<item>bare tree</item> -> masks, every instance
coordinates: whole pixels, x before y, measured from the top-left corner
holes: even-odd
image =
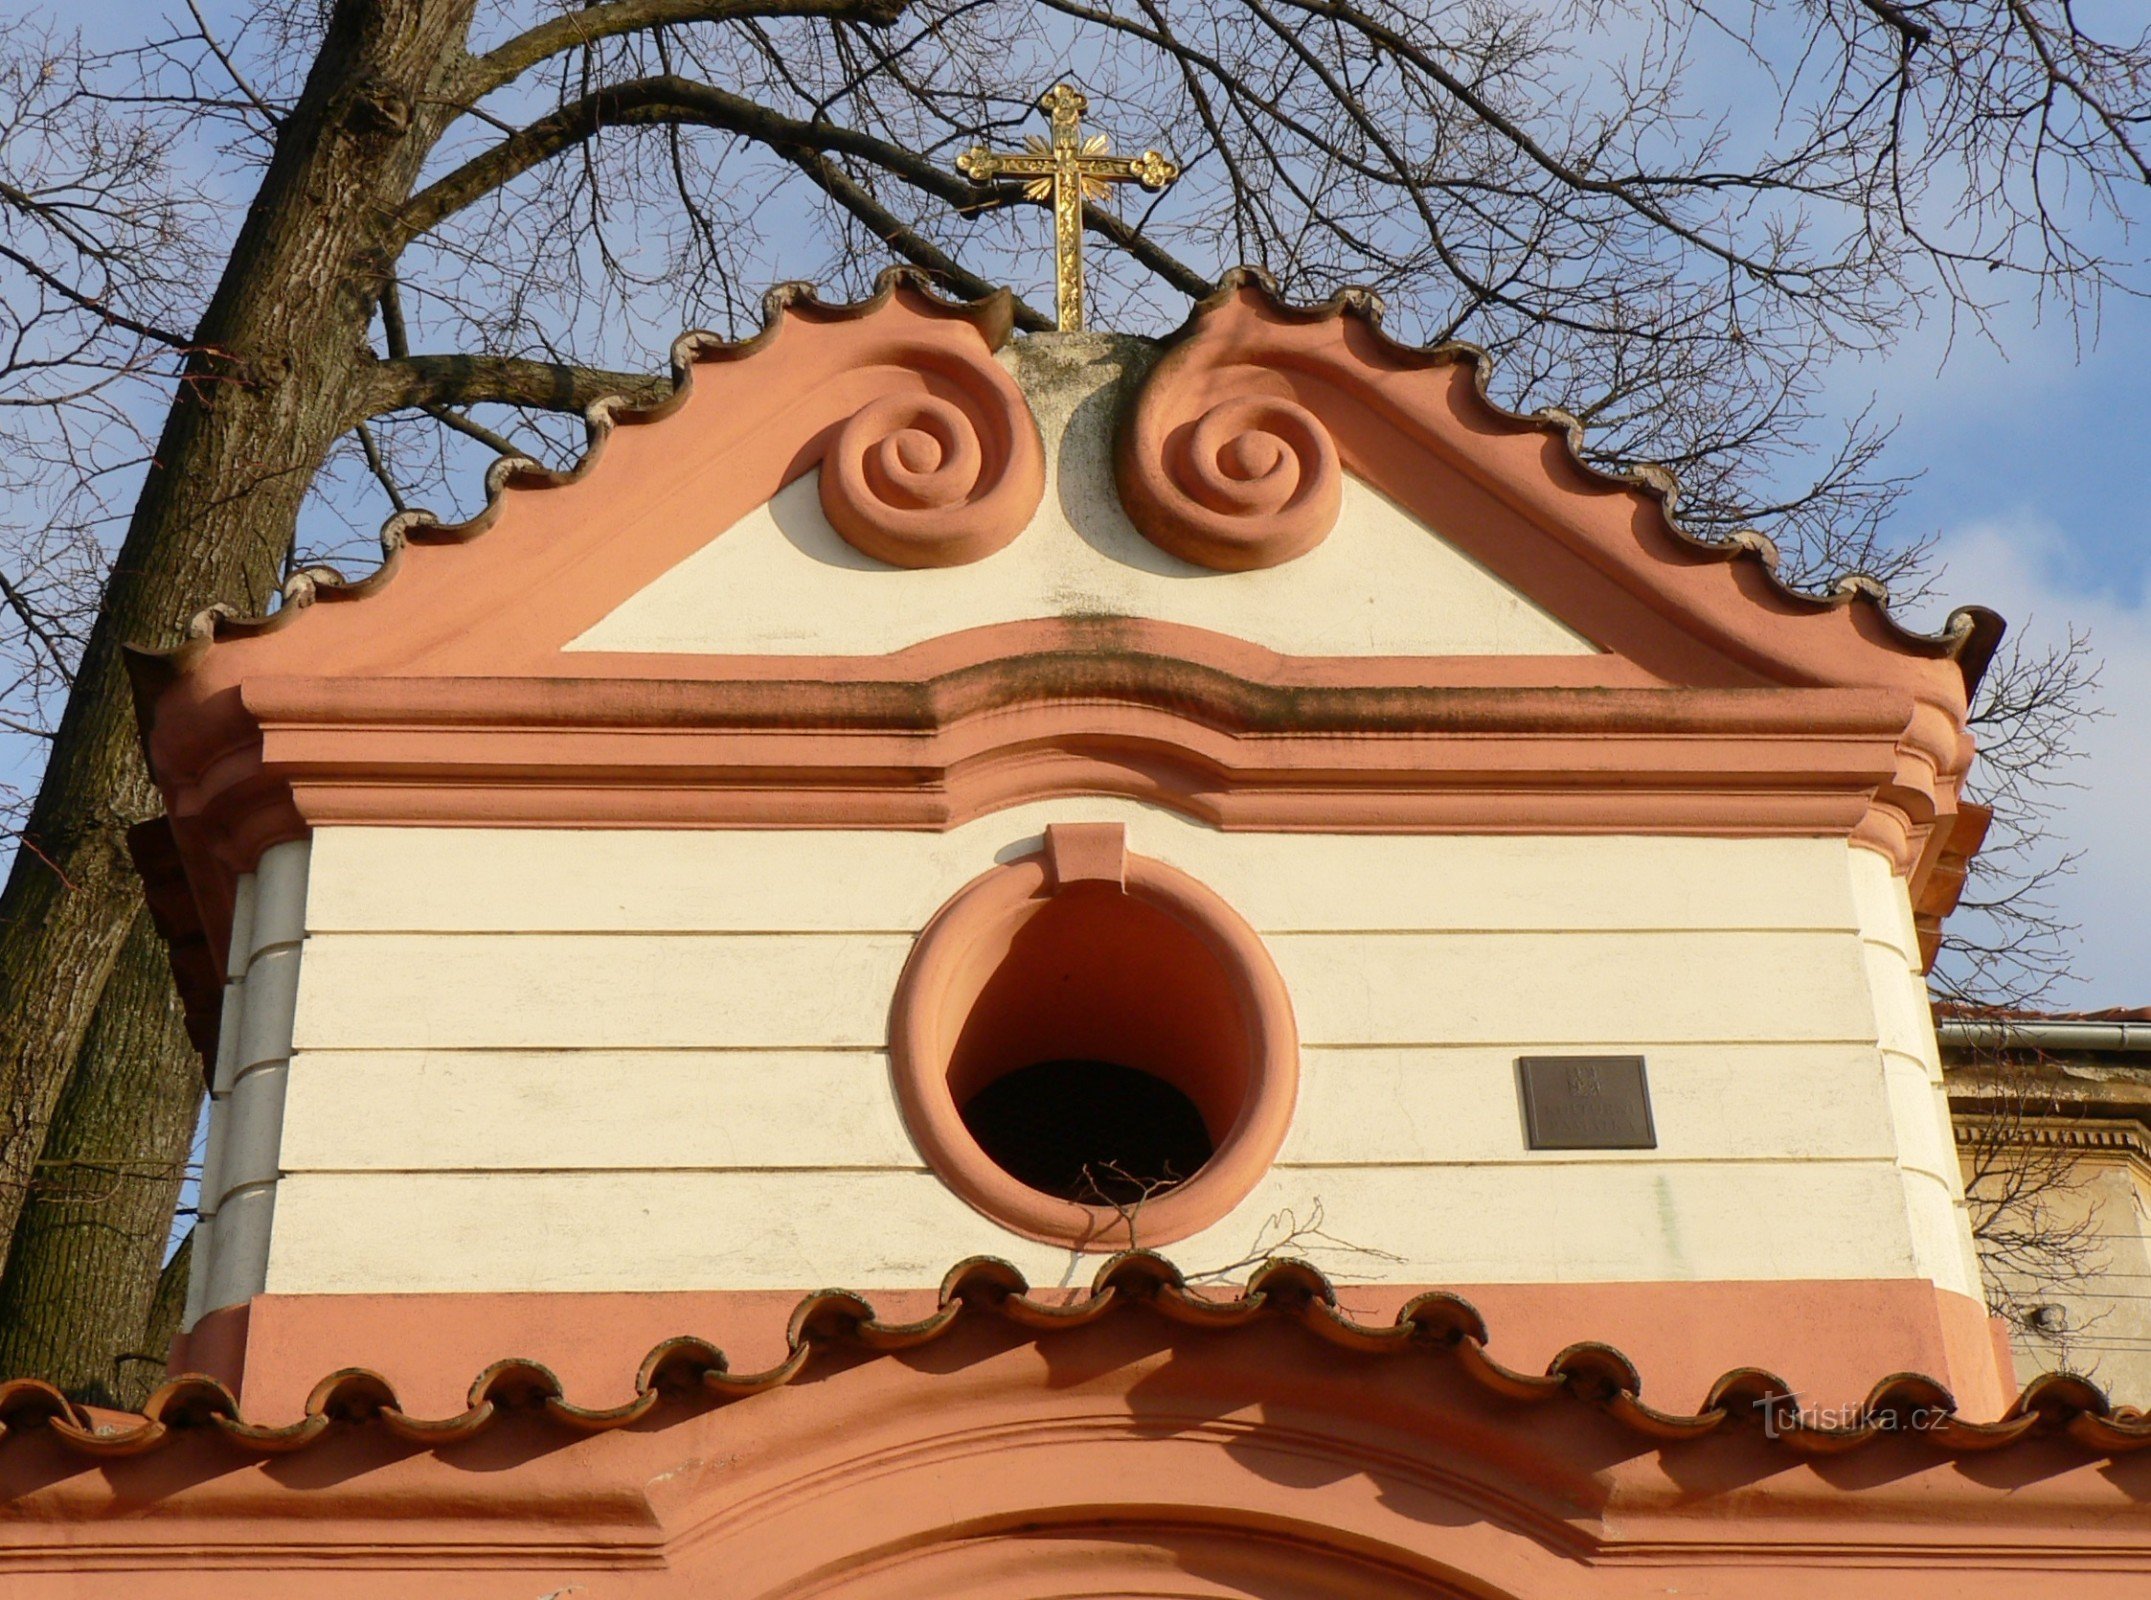
[[[1188,178],[1139,210],[1090,209],[1103,323],[1152,330],[1236,261],[1265,264],[1298,294],[1369,282],[1405,336],[1473,339],[1499,354],[1503,398],[1568,406],[1606,463],[1667,462],[1686,482],[1681,515],[1705,533],[1756,523],[1779,541],[1789,571],[1821,580],[1858,565],[1916,594],[1931,554],[1889,523],[1904,478],[1886,463],[1887,419],[1827,412],[1823,374],[1840,355],[1886,350],[1922,315],[1981,332],[1998,297],[2024,293],[2085,309],[2136,269],[2099,251],[2142,193],[2151,40],[2094,37],[2065,0],[1562,0],[1523,9],[1484,0],[1233,0],[1192,8],[1148,0],[500,0],[286,0],[238,9],[177,0],[162,26],[122,51],[99,51],[35,19],[0,32],[0,468],[11,511],[0,536],[0,712],[17,731],[15,857],[0,908],[0,1238],[22,1233],[26,1195],[141,900],[123,832],[154,810],[119,666],[123,642],[165,642],[202,606],[266,607],[294,561],[359,547],[384,511],[468,496],[487,453],[569,454],[593,400],[657,395],[653,356],[682,320],[742,328],[769,279],[806,276],[855,290],[892,256],[919,264],[959,294],[1013,281],[1024,326],[1040,327],[1037,211],[989,204],[950,169],[959,149],[1021,130],[1040,87],[1072,72],[1122,143],[1171,149]],[[1988,703],[1995,737],[2053,707],[2056,738],[2082,703],[2083,657],[2069,653]],[[106,1100],[111,1130],[148,1130],[147,1101]]]
[[[1969,721],[1980,742],[1975,778],[1981,798],[1993,807],[1994,823],[1974,860],[1933,981],[1939,998],[1955,1004],[2007,1010],[2046,1006],[2071,967],[2075,928],[2061,913],[2053,896],[2078,861],[2052,830],[2057,804],[2078,785],[2073,773],[2087,725],[2105,715],[2097,700],[2100,666],[2088,632],[2070,626],[2058,641],[2027,632],[2006,640],[1987,671]]]

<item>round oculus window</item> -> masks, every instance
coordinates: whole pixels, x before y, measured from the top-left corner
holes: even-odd
[[[1125,851],[1118,823],[1051,826],[1044,851],[988,870],[945,905],[918,939],[900,982],[892,1015],[891,1058],[904,1120],[931,1167],[968,1203],[1006,1228],[1041,1241],[1096,1251],[1171,1243],[1219,1220],[1253,1189],[1279,1150],[1296,1095],[1297,1038],[1287,992],[1258,936],[1221,898],[1183,872]]]

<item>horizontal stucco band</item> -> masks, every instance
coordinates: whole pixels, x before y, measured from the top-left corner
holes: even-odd
[[[688,828],[857,827],[940,830],[1029,799],[1101,794],[1148,800],[1219,828],[1340,832],[1629,833],[1838,837],[1880,852],[1910,883],[1927,922],[1947,910],[1927,890],[1954,885],[1960,818],[1945,769],[1956,753],[1931,747],[1926,710],[1895,689],[1559,687],[1443,682],[1438,663],[1286,661],[1212,634],[1126,619],[1026,623],[983,629],[876,662],[876,678],[822,676],[818,662],[694,682],[630,677],[345,680],[264,676],[216,693],[155,739],[171,820],[212,950],[223,947],[235,879],[270,845],[330,825]]]
[[[176,1345],[171,1371],[202,1370],[233,1388],[248,1415],[269,1424],[299,1417],[314,1386],[334,1371],[360,1366],[383,1373],[413,1414],[446,1415],[462,1410],[474,1375],[506,1357],[542,1363],[578,1404],[608,1407],[633,1399],[636,1367],[650,1347],[688,1333],[723,1349],[733,1371],[759,1371],[785,1359],[788,1317],[803,1295],[798,1290],[743,1291],[480,1294],[265,1295],[208,1316]],[[1817,1407],[1854,1406],[1887,1373],[1918,1370],[1942,1380],[1968,1418],[1998,1416],[2014,1394],[1999,1335],[1978,1302],[1918,1279],[1444,1285],[1479,1309],[1491,1330],[1490,1355],[1512,1369],[1537,1373],[1579,1340],[1612,1345],[1635,1364],[1654,1407],[1692,1411],[1727,1371],[1753,1366],[1782,1377]],[[1425,1285],[1338,1284],[1339,1307],[1362,1323],[1388,1323]],[[883,1321],[908,1322],[934,1312],[940,1292],[925,1286],[872,1291],[870,1299]]]

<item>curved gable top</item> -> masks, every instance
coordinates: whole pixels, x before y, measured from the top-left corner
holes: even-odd
[[[1289,305],[1259,269],[1236,268],[1173,335],[1122,430],[1116,463],[1123,501],[1137,524],[1159,545],[1203,564],[1236,570],[1291,560],[1323,540],[1334,518],[1340,469],[1370,483],[1573,627],[1637,662],[1664,664],[1669,681],[1686,681],[1677,634],[1772,683],[1904,684],[1961,704],[1975,688],[2004,631],[2000,617],[1980,606],[1957,609],[1935,636],[1909,631],[1889,613],[1885,586],[1863,574],[1844,574],[1819,596],[1782,582],[1775,545],[1752,529],[1715,542],[1684,533],[1670,512],[1679,486],[1662,467],[1610,473],[1585,459],[1582,425],[1565,412],[1513,413],[1488,397],[1489,357],[1466,343],[1408,347],[1381,331],[1382,303],[1369,291],[1347,290],[1316,306]],[[1923,671],[1912,663],[1949,663],[1950,671]]]
[[[1503,654],[1298,654],[1192,621],[1089,606],[962,627],[882,652],[811,655],[610,648],[585,636],[778,494],[814,490],[822,517],[895,587],[957,575],[896,570],[1010,560],[1003,546],[1067,530],[1038,512],[1051,473],[1013,353],[1009,296],[952,304],[900,269],[863,303],[830,306],[796,285],[771,294],[763,331],[740,344],[690,334],[674,349],[675,394],[653,408],[594,407],[591,450],[571,472],[497,463],[484,510],[458,527],[410,513],[388,525],[383,567],[356,583],[320,568],[298,574],[272,617],[203,612],[180,650],[132,657],[145,735],[187,881],[215,946],[236,878],[267,846],[321,824],[452,823],[562,827],[851,826],[946,828],[983,811],[1056,794],[1129,794],[1227,828],[1836,835],[1880,851],[1909,879],[1930,940],[1978,831],[1958,792],[1971,757],[1966,694],[2000,631],[1991,613],[1960,612],[1938,638],[1902,630],[1864,579],[1817,599],[1779,584],[1759,537],[1707,545],[1677,531],[1660,476],[1610,477],[1580,462],[1570,423],[1503,412],[1486,398],[1476,351],[1404,348],[1382,335],[1371,296],[1290,308],[1255,274],[1235,273],[1123,392],[1111,473],[1132,523],[1178,562],[1165,582],[1260,586],[1264,605],[1287,606],[1293,559],[1324,540],[1359,479],[1549,620],[1537,642]],[[1550,654],[1556,623],[1574,647]]]
[[[789,485],[814,474],[826,521],[874,565],[941,567],[979,561],[1023,534],[1037,512],[1046,474],[1037,427],[1018,382],[995,356],[1013,331],[1009,296],[949,303],[911,269],[891,269],[867,301],[832,306],[803,284],[771,291],[761,332],[743,342],[686,334],[673,347],[674,394],[647,409],[601,401],[590,413],[591,448],[565,473],[508,457],[488,471],[486,506],[460,525],[411,511],[385,525],[381,568],[354,582],[323,566],[298,572],[272,615],[241,618],[220,605],[196,615],[180,648],[132,658],[146,707],[170,683],[201,671],[224,683],[271,670],[393,676],[588,673],[593,645],[576,641]],[[1125,409],[1113,464],[1124,508],[1152,543],[1194,565],[1227,572],[1279,567],[1324,541],[1336,522],[1348,477],[1364,481],[1552,619],[1670,684],[1892,686],[1959,716],[2003,632],[1999,617],[1979,607],[1955,611],[1939,635],[1915,634],[1892,618],[1880,583],[1851,573],[1817,596],[1782,583],[1770,541],[1751,531],[1714,543],[1681,532],[1668,509],[1678,489],[1662,468],[1611,474],[1583,460],[1580,425],[1563,413],[1513,414],[1487,398],[1485,355],[1467,344],[1406,347],[1381,332],[1379,300],[1350,290],[1318,306],[1289,306],[1260,272],[1239,268],[1189,316]],[[635,676],[704,676],[676,654],[615,669]]]

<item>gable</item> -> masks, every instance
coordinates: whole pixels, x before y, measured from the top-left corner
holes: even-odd
[[[1601,655],[1601,669],[1557,681],[1719,686],[1891,686],[1954,717],[2000,632],[1992,614],[1967,608],[1938,636],[1911,634],[1889,616],[1871,579],[1844,578],[1825,596],[1786,588],[1760,535],[1707,543],[1680,532],[1666,516],[1664,475],[1609,476],[1583,464],[1564,418],[1517,418],[1485,400],[1477,354],[1459,345],[1416,351],[1384,339],[1363,299],[1288,308],[1252,277],[1235,276],[1161,350],[1109,335],[1039,336],[1011,345],[1004,297],[959,307],[932,299],[899,273],[870,302],[831,308],[798,290],[773,298],[769,327],[742,345],[682,339],[674,398],[648,410],[598,409],[591,453],[567,474],[499,462],[485,511],[456,527],[411,512],[391,521],[381,570],[354,583],[325,568],[301,572],[269,618],[205,613],[181,651],[138,662],[145,693],[173,678],[328,672],[357,677],[586,676],[600,670],[626,676],[721,677],[725,658],[767,653],[867,656],[1022,617],[1133,617],[1249,643],[1294,659]]]
[[[188,647],[140,665],[146,689],[181,671],[225,678],[296,671],[358,676],[723,676],[722,658],[770,653],[865,657],[1020,618],[1124,616],[1198,630],[1300,660],[1359,656],[1425,660],[1600,655],[1600,669],[1515,681],[1894,687],[1954,718],[2000,631],[1992,614],[1965,609],[1938,636],[1911,634],[1889,616],[1872,581],[1852,576],[1821,596],[1787,589],[1759,535],[1711,543],[1682,534],[1666,516],[1662,473],[1611,477],[1582,464],[1564,418],[1517,418],[1485,400],[1477,354],[1459,345],[1418,351],[1384,339],[1363,297],[1289,308],[1252,277],[1235,275],[1162,350],[1111,335],[1038,336],[1011,344],[1004,299],[950,307],[897,274],[869,302],[832,308],[797,290],[773,298],[769,327],[742,345],[689,336],[676,353],[677,395],[648,410],[599,409],[591,453],[568,474],[500,462],[485,511],[457,527],[409,513],[390,523],[381,571],[354,583],[319,568],[295,577],[283,609],[266,619],[204,614]]]
[[[380,571],[356,582],[309,570],[266,619],[205,613],[180,651],[132,661],[152,767],[213,942],[235,878],[268,845],[326,823],[940,828],[1029,798],[1109,793],[1165,805],[1217,827],[1406,832],[1604,832],[1843,837],[1887,855],[1930,920],[1951,901],[1974,830],[1958,794],[1972,753],[1964,705],[2000,624],[1969,610],[1936,637],[1907,633],[1864,579],[1808,596],[1777,582],[1764,541],[1699,542],[1674,527],[1655,477],[1610,478],[1580,462],[1567,423],[1507,414],[1486,400],[1473,351],[1408,349],[1385,339],[1364,296],[1301,309],[1237,274],[1164,345],[1082,335],[1011,341],[1006,295],[951,306],[901,272],[852,307],[785,291],[752,341],[683,340],[674,398],[645,412],[599,408],[591,453],[570,473],[501,463],[485,511],[460,527],[397,518]]]

